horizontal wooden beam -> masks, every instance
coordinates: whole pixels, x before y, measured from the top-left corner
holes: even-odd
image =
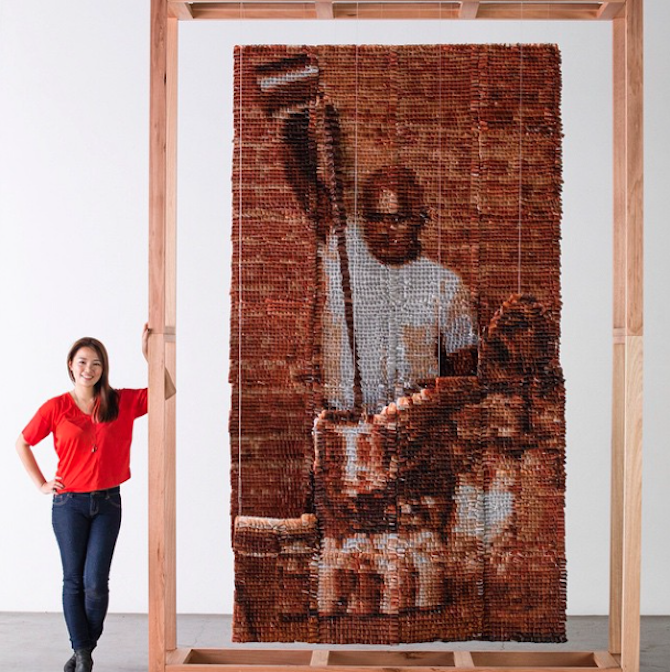
[[[464,5],[470,4],[489,5],[504,5],[513,6],[517,8],[534,4],[542,5],[546,7],[555,6],[571,7],[586,5],[597,11],[604,11],[604,8],[610,5],[625,5],[627,0],[432,0],[436,3],[441,2],[446,5],[452,5],[457,9]],[[220,4],[222,0],[167,0],[168,4],[187,4],[194,7]],[[296,4],[302,4],[301,0],[243,0],[247,5],[255,2],[274,3],[292,2]],[[407,0],[387,0],[391,2],[403,2]],[[360,0],[361,4],[374,0]]]
[[[479,8],[480,1],[464,0],[461,4],[459,15],[459,18],[469,20],[476,19]]]
[[[625,0],[603,0],[595,1],[573,0],[383,0],[311,0],[304,2],[294,2],[290,0],[245,0],[233,2],[223,2],[219,0],[169,0],[172,15],[182,20],[281,19],[433,19],[456,20],[592,20],[609,21],[620,15],[625,9]]]
[[[312,651],[310,662],[310,666],[315,667],[323,667],[328,666],[329,662],[330,655],[330,651],[326,649],[316,649]]]
[[[394,20],[404,20],[421,19],[426,20],[457,19],[460,11],[459,7],[449,3],[418,2],[414,1],[402,2],[367,2],[362,4],[353,0],[346,2],[339,2],[334,5],[334,19]]]
[[[625,8],[625,1],[611,1],[609,2],[603,2],[598,12],[597,18],[600,20],[611,20],[617,17]]]
[[[192,20],[193,18],[192,6],[189,2],[181,1],[178,2],[170,1],[168,8],[170,18],[176,18],[179,20]]]
[[[482,20],[537,20],[546,21],[569,20],[595,20],[600,7],[600,3],[586,2],[518,2],[509,2],[505,0],[500,0],[496,2],[481,2],[478,13],[476,18]]]
[[[316,14],[318,19],[334,19],[333,10],[333,4],[332,0],[316,0]]]
[[[473,668],[475,667],[471,652],[467,651],[456,651],[453,653],[454,659],[454,664],[456,667]]]
[[[308,666],[282,665],[269,663],[265,665],[230,665],[214,663],[184,663],[186,664],[169,665],[165,667],[166,672],[315,672],[315,670],[326,670],[330,672],[596,672],[601,668],[593,667],[553,667],[542,667],[514,666],[494,667],[490,666],[480,667],[458,667],[450,666],[442,668],[437,667],[418,667],[412,666],[404,667],[347,666],[341,667],[329,666],[325,668],[316,668]]]
[[[436,650],[424,651],[293,649],[240,649],[177,649],[167,657],[166,672],[233,672],[340,672],[492,672],[562,672],[595,672],[599,670],[621,670],[618,661],[607,652],[523,651],[460,651]]]
[[[599,669],[616,669],[620,668],[620,661],[618,660],[607,651],[595,651],[594,654],[594,659]]]
[[[193,5],[193,15],[195,20],[236,20],[288,19],[292,20],[305,19],[317,19],[315,3],[311,2],[300,3],[290,2],[270,2],[237,2],[201,3]]]

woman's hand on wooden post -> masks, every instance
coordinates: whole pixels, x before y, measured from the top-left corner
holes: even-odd
[[[148,324],[149,323],[145,323],[143,327],[142,336],[142,353],[146,361],[148,362],[148,344],[150,332]]]

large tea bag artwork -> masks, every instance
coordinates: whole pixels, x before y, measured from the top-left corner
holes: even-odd
[[[564,466],[565,438],[563,377],[559,362],[561,162],[560,57],[556,47],[544,45],[359,46],[249,46],[236,48],[235,62],[231,356],[232,408],[230,423],[235,565],[234,639],[238,641],[293,641],[385,644],[434,640],[565,640]]]

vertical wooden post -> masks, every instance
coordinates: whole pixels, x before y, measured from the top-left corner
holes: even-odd
[[[626,266],[625,249],[626,195],[625,145],[626,141],[625,122],[626,87],[625,48],[625,18],[613,21],[613,172],[613,328],[612,429],[611,501],[610,526],[610,598],[609,621],[609,652],[615,654],[621,654],[621,619],[623,572],[623,495],[625,408],[625,323],[626,292],[625,272]]]
[[[614,266],[613,361],[612,502],[610,632],[610,653],[621,653],[621,664],[623,672],[639,672],[640,610],[642,452],[642,367],[643,345],[643,41],[642,0],[627,0],[625,14],[613,20],[614,143]]]
[[[165,366],[174,376],[175,366],[176,299],[176,152],[177,19],[168,16],[168,0],[151,0],[150,154],[149,215],[149,324],[151,331],[149,343],[149,640],[149,672],[164,672],[167,652],[176,648],[176,582],[175,421],[175,399],[165,401]]]

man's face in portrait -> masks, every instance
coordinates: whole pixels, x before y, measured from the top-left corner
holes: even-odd
[[[417,258],[421,251],[420,234],[426,219],[426,213],[422,203],[421,190],[410,170],[402,168],[393,168],[375,172],[366,183],[363,194],[362,231],[364,239],[371,253],[382,263],[392,265],[402,265]]]

